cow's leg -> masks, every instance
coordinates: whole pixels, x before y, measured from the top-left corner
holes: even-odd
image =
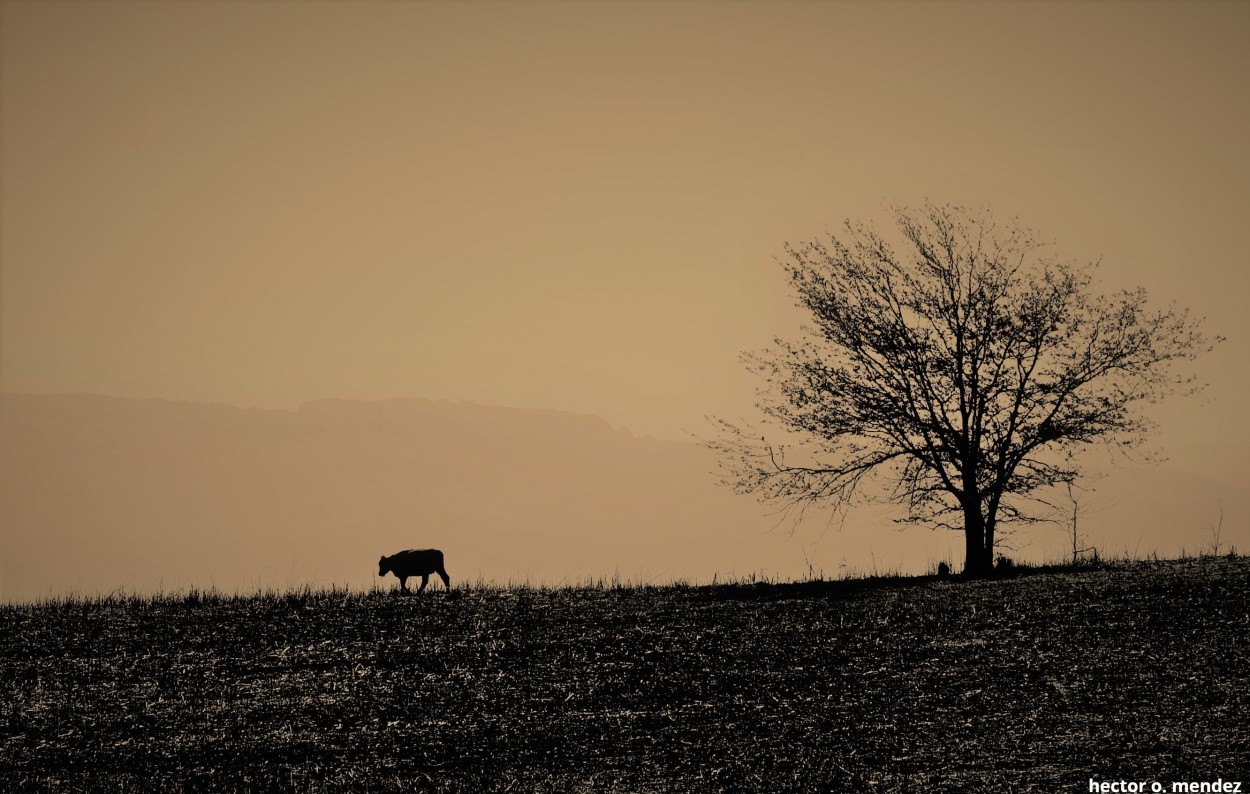
[[[426,588],[428,584],[430,574],[426,573],[422,575],[422,582],[420,588],[418,589],[418,593],[423,592]]]
[[[437,571],[443,581],[447,590],[450,590],[450,580],[448,575],[445,569],[441,568]]]
[[[406,583],[408,576],[400,576],[401,590],[407,592],[408,590]]]

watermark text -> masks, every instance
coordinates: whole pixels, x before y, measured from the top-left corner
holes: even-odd
[[[1100,781],[1090,778],[1088,792],[1092,794],[1241,794],[1243,782],[1226,780],[1219,778],[1213,781],[1171,781],[1167,783],[1155,781],[1134,781],[1126,780]]]

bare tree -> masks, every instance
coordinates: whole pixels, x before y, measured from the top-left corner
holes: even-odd
[[[811,315],[802,338],[743,358],[766,379],[759,405],[767,421],[795,440],[788,448],[745,426],[718,419],[720,435],[708,445],[722,453],[726,485],[800,512],[815,503],[844,508],[858,499],[890,500],[907,506],[906,520],[964,532],[966,575],[989,573],[1001,522],[1039,520],[1029,497],[1040,488],[1074,481],[1078,473],[1074,453],[1095,441],[1126,448],[1139,445],[1149,424],[1135,409],[1170,394],[1200,388],[1177,365],[1211,349],[1199,322],[1180,309],[1148,310],[1143,289],[1100,296],[1091,291],[1094,263],[1080,266],[1052,259],[1033,233],[1014,222],[998,225],[988,210],[929,205],[916,210],[893,208],[892,216],[901,240],[898,249],[866,225],[847,223],[841,236],[786,248],[785,267],[801,307]]]

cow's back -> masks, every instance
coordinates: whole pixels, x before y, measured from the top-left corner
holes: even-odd
[[[417,549],[400,552],[393,557],[396,569],[415,574],[426,574],[444,570],[444,556],[440,549]]]

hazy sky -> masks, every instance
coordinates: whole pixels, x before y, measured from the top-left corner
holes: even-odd
[[[1247,444],[1248,218],[1250,210],[1250,4],[662,3],[5,3],[2,7],[2,384],[5,392],[86,392],[289,408],[311,398],[417,396],[594,413],[636,432],[674,438],[710,413],[739,417],[752,405],[754,384],[736,358],[791,327],[790,298],[776,258],[784,242],[810,239],[850,218],[880,218],[886,201],[985,203],[1042,231],[1069,257],[1101,260],[1107,288],[1139,286],[1190,307],[1230,340],[1198,368],[1211,390],[1159,413],[1170,439]]]

